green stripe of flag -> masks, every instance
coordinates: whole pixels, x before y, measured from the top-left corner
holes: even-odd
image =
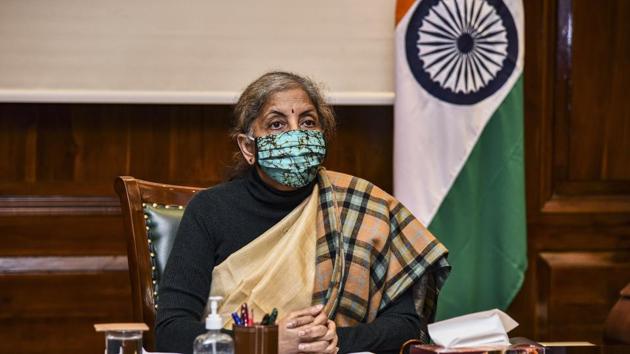
[[[450,251],[449,260],[453,269],[439,297],[438,310],[438,320],[473,312],[494,308],[506,309],[522,285],[527,264],[523,140],[523,81],[521,76],[511,91],[490,119],[468,159],[440,207],[429,228]]]

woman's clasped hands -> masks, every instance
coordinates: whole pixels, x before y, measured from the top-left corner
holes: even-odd
[[[317,305],[293,312],[278,322],[279,330],[279,354],[316,353],[336,354],[338,350],[337,344],[338,340],[335,323],[329,319],[323,309],[323,305]]]

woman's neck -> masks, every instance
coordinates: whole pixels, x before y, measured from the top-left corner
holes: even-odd
[[[289,190],[280,190],[269,184],[263,181],[262,177],[255,168],[251,168],[247,173],[246,177],[247,181],[247,188],[254,199],[272,208],[292,208],[296,206],[312,193],[314,181],[308,185],[301,188]]]
[[[255,167],[256,172],[262,181],[264,183],[268,186],[276,190],[286,192],[294,191],[298,189],[298,188],[293,187],[281,184],[276,181],[270,177],[257,165]]]

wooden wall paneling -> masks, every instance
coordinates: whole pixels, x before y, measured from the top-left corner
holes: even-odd
[[[580,182],[595,181],[593,187],[599,193],[630,193],[630,187],[628,183],[611,184],[612,181],[630,181],[630,106],[627,102],[627,89],[630,78],[630,34],[630,25],[623,14],[630,14],[630,2],[617,0],[600,2],[580,1],[574,6],[573,19],[575,24],[573,32],[574,41],[573,56],[573,83],[575,88],[571,94],[572,111],[569,147],[570,153],[568,168],[569,180]]]
[[[630,282],[630,250],[620,252],[541,252],[538,259],[539,269],[538,289],[540,298],[539,309],[541,333],[540,340],[574,340],[600,342],[603,331],[603,324],[610,309],[618,298],[620,289]]]
[[[574,215],[567,216],[563,218],[555,218],[555,224],[550,223],[544,224],[540,223],[530,225],[528,230],[530,234],[531,250],[536,253],[544,251],[565,251],[576,250],[583,251],[626,250],[630,249],[630,228],[627,215],[615,215],[610,217],[599,215],[584,215],[581,222],[569,219],[576,219]],[[560,224],[561,221],[572,222],[572,224]]]
[[[194,184],[198,182],[202,185],[210,185],[218,183],[225,179],[229,167],[232,163],[232,152],[236,150],[236,146],[229,136],[232,119],[232,107],[225,105],[208,107],[199,106],[192,110],[188,108],[173,110],[170,118],[173,125],[172,136],[172,145],[170,151],[169,181],[184,181]],[[197,176],[198,181],[190,181],[192,176]]]
[[[508,311],[522,324],[512,333],[539,339],[569,338],[568,331],[562,332],[560,323],[574,331],[574,337],[588,338],[596,342],[601,341],[601,325],[606,314],[608,302],[589,309],[591,313],[577,312],[589,318],[581,319],[571,317],[560,301],[547,308],[547,303],[560,299],[569,299],[573,290],[596,291],[577,276],[562,277],[571,272],[552,269],[541,258],[541,254],[607,252],[617,257],[627,257],[630,249],[630,184],[625,172],[630,166],[627,132],[630,121],[630,101],[616,98],[619,85],[617,78],[626,77],[630,72],[628,64],[630,33],[618,14],[629,5],[622,1],[608,1],[604,4],[583,1],[557,0],[553,1],[525,1],[526,28],[525,93],[526,177],[528,224],[528,254],[529,266],[524,286]],[[598,287],[598,292],[616,293],[619,289],[613,278],[617,275],[619,283],[624,281],[619,272],[626,269],[619,263],[608,263],[609,271],[597,273],[597,281],[607,281],[609,288]],[[577,257],[572,265],[573,269],[586,269],[593,265],[583,257]],[[546,280],[553,275],[554,282]],[[603,94],[606,98],[598,101]]]
[[[123,270],[103,272],[94,271],[95,274],[86,274],[83,269],[61,273],[57,271],[49,274],[45,268],[32,273],[10,274],[3,274],[0,283],[2,283],[4,304],[0,318],[6,320],[18,317],[24,319],[36,318],[77,317],[88,317],[98,319],[105,319],[113,315],[118,318],[126,318],[129,313],[126,305],[129,287],[126,266]]]
[[[117,207],[117,213],[108,215],[79,215],[75,214],[59,215],[28,215],[0,216],[0,256],[41,256],[50,255],[54,256],[113,255],[126,254],[125,240],[123,238],[119,207]]]
[[[110,215],[119,213],[120,209],[117,201],[110,197],[104,196],[52,196],[30,195],[4,195],[0,197],[0,216],[37,215]]]
[[[124,117],[106,115],[101,111],[91,119],[85,119],[93,109],[88,110],[82,106],[78,106],[77,109],[70,110],[71,131],[75,148],[74,152],[72,181],[102,181],[106,183],[111,183],[110,176],[123,174],[127,171],[128,149],[128,128]]]
[[[335,110],[338,117],[338,124],[337,135],[329,148],[325,164],[327,168],[361,177],[366,179],[388,192],[391,193],[393,189],[393,106],[337,106]]]
[[[55,105],[45,105],[37,112],[46,118],[38,118],[37,129],[36,152],[35,161],[36,177],[37,181],[64,182],[73,181],[74,170],[75,166],[75,157],[77,153],[77,146],[73,135],[72,126],[72,122],[69,118],[66,110],[63,106]],[[41,133],[46,131],[46,135]]]
[[[94,332],[93,323],[116,321],[129,321],[131,310],[129,301],[130,293],[126,261],[126,257],[14,257],[0,259],[0,339],[0,353],[5,354],[22,353],[26,354],[37,353],[57,354],[72,353],[102,353],[104,342],[102,334]]]
[[[35,119],[0,119],[0,169],[3,179],[22,180],[26,179],[26,172],[29,168],[30,164],[27,160],[29,153],[27,150],[27,139],[30,128]],[[13,112],[9,109],[0,106],[0,116],[12,116]]]
[[[525,42],[524,93],[524,108],[526,205],[528,224],[528,267],[522,288],[507,311],[519,322],[519,326],[510,335],[536,338],[536,318],[533,314],[537,298],[536,291],[537,270],[536,265],[537,254],[534,235],[534,226],[541,216],[540,211],[545,202],[552,194],[552,187],[551,183],[553,158],[552,154],[553,134],[552,112],[553,108],[553,79],[555,64],[554,59],[556,35],[556,5],[554,1],[539,0],[523,1],[525,13]]]
[[[525,141],[527,212],[529,219],[535,219],[546,199],[552,195],[552,186],[547,182],[551,180],[552,173],[550,167],[553,161],[553,156],[547,152],[552,151],[553,136],[552,132],[553,126],[551,117],[553,108],[553,81],[549,77],[554,75],[555,63],[552,59],[555,52],[555,18],[556,10],[554,1],[538,0],[523,2],[525,13],[525,48],[524,91]]]
[[[211,185],[222,181],[236,147],[228,137],[231,115],[231,106],[168,105],[154,105],[20,104],[2,104],[0,108],[0,118],[5,126],[18,126],[3,133],[14,148],[6,147],[7,161],[14,161],[16,165],[23,165],[27,159],[36,161],[36,181],[26,183],[23,173],[12,172],[0,178],[0,190],[5,194],[53,195],[112,195],[111,182],[116,175],[129,174],[145,179],[159,180],[168,183],[191,183]],[[328,164],[339,170],[353,173],[380,183],[383,188],[391,191],[392,107],[384,106],[354,107],[355,106],[336,107],[339,119],[338,135],[330,147]],[[32,120],[37,128],[35,156],[27,156],[28,127],[8,122],[21,119]]]
[[[65,354],[70,353],[103,354],[105,346],[104,334],[94,332],[93,323],[101,323],[104,319],[88,318],[77,318],[58,316],[53,318],[17,319],[3,320],[0,324],[0,339],[4,341],[0,346],[0,354]],[[114,318],[110,316],[107,321]]]
[[[610,178],[610,168],[620,172],[619,176],[630,175],[630,150],[624,136],[630,136],[630,106],[626,101],[615,99],[622,91],[618,82],[630,76],[627,56],[630,52],[628,24],[617,18],[618,11],[629,6],[622,1],[609,1],[601,4],[590,2],[564,0],[558,2],[557,54],[554,123],[554,154],[555,158],[553,182],[555,195],[543,209],[548,212],[630,212],[630,179]],[[611,136],[611,130],[618,133]]]
[[[169,179],[170,172],[169,167],[171,155],[170,153],[171,137],[171,121],[165,118],[160,115],[159,107],[143,107],[147,112],[147,114],[134,116],[128,112],[125,113],[129,115],[127,122],[129,129],[128,135],[129,143],[129,149],[127,152],[126,170],[124,174],[136,176],[140,178],[150,177],[158,181],[165,181]]]
[[[549,117],[553,123],[553,140],[551,148],[548,152],[552,152],[553,159],[551,169],[552,174],[550,179],[544,182],[550,183],[552,194],[550,199],[553,199],[559,182],[567,179],[569,153],[568,140],[569,124],[572,108],[571,102],[572,80],[573,15],[572,10],[572,0],[557,0],[556,5],[556,25],[555,32],[556,36],[555,47],[555,74],[553,78],[553,90],[552,95],[554,104],[553,109],[553,116]]]

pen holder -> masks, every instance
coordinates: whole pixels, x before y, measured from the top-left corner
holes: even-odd
[[[250,327],[233,325],[233,329],[235,350],[235,354],[278,354],[278,325],[261,325],[257,324]]]

